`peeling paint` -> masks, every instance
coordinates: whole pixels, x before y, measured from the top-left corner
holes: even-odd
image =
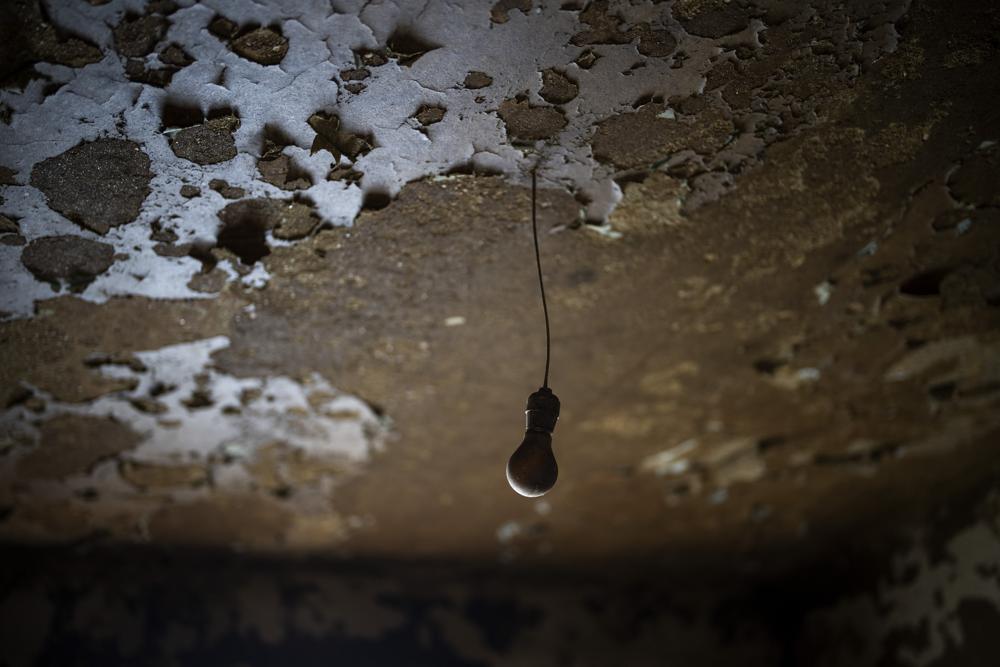
[[[84,404],[63,403],[40,391],[46,405],[40,413],[23,406],[9,409],[0,416],[0,428],[24,441],[3,463],[4,488],[27,507],[44,497],[70,499],[85,490],[92,498],[83,508],[98,517],[112,511],[135,515],[134,522],[156,507],[148,502],[163,495],[179,502],[196,502],[215,496],[223,500],[227,495],[282,490],[268,479],[282,470],[282,460],[273,460],[259,472],[255,461],[277,442],[288,451],[289,465],[298,457],[309,474],[289,478],[297,493],[286,502],[309,515],[323,509],[336,485],[360,470],[385,444],[390,432],[389,418],[377,415],[365,401],[340,392],[317,373],[298,380],[286,377],[237,378],[212,368],[212,355],[230,345],[222,336],[134,354],[135,363],[101,365],[103,375],[121,381],[124,389]],[[30,444],[52,421],[68,415],[109,418],[136,434],[136,443],[125,450],[100,454],[99,465],[66,478],[57,493],[53,484],[29,483],[24,471],[38,448]],[[22,528],[16,519],[3,525],[3,532],[13,538]]]

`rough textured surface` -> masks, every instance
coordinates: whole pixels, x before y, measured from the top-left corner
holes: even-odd
[[[421,125],[426,126],[441,122],[446,114],[446,109],[441,107],[425,105],[418,109],[414,117]]]
[[[209,188],[219,194],[226,199],[240,199],[247,193],[244,189],[232,186],[226,181],[222,179],[214,179],[209,182]]]
[[[554,69],[547,69],[542,74],[542,86],[538,94],[547,102],[554,104],[564,104],[574,99],[577,95],[580,87],[565,75],[565,74]]]
[[[270,231],[276,239],[291,240],[305,238],[319,223],[319,219],[309,206],[298,202],[273,199],[252,199],[237,202],[227,206],[218,214],[223,223],[218,236],[218,245],[232,252],[239,257],[244,264],[252,264],[269,253],[265,236]]]
[[[308,173],[296,167],[288,155],[279,154],[259,161],[257,166],[263,180],[285,190],[292,190],[305,189],[313,185]]]
[[[37,279],[52,283],[57,288],[64,282],[74,291],[80,291],[97,276],[107,270],[113,262],[114,250],[110,245],[74,236],[55,236],[36,239],[26,246],[21,256],[21,260],[25,266]]]
[[[279,32],[271,28],[257,28],[232,40],[231,45],[232,50],[243,57],[265,65],[276,65],[281,62],[288,50],[288,40]]]
[[[3,326],[0,350],[3,405],[15,403],[23,382],[55,399],[71,403],[86,402],[129,386],[130,380],[106,375],[85,362],[95,354],[127,354],[135,351],[160,348],[173,343],[209,338],[221,332],[231,317],[236,304],[212,304],[202,301],[164,303],[146,299],[122,299],[101,307],[72,297],[61,297],[44,302],[34,319],[14,321]],[[143,322],[146,326],[136,327],[135,322]]]
[[[37,164],[31,171],[31,184],[45,194],[50,207],[86,229],[102,234],[107,233],[110,228],[130,222],[136,218],[148,193],[151,176],[149,158],[136,143],[116,139],[101,139],[79,145],[58,156]]]
[[[223,118],[213,119],[201,124],[179,130],[171,139],[171,147],[176,156],[203,165],[217,164],[233,159],[238,154],[232,134],[239,124],[238,119],[228,116]]]
[[[516,9],[526,13],[532,8],[532,0],[498,0],[493,6],[490,12],[491,20],[495,23],[506,23],[509,19],[509,14],[511,10]]]
[[[358,157],[366,154],[372,150],[372,137],[347,130],[343,128],[339,117],[334,113],[319,111],[309,117],[308,124],[317,133],[309,152],[314,153],[320,150],[326,150],[334,157],[334,163],[339,161],[342,155],[352,161],[356,161]]]
[[[651,103],[642,106],[636,112],[613,117],[597,124],[592,141],[592,151],[597,160],[609,162],[620,168],[651,167],[670,158],[681,151],[693,151],[699,154],[712,154],[730,141],[733,130],[732,121],[722,108],[703,105],[694,113],[681,115],[662,104]]]
[[[567,123],[565,116],[557,109],[551,107],[533,106],[525,99],[511,99],[503,102],[500,106],[498,113],[506,127],[508,136],[512,142],[532,142],[537,140],[553,138]]]
[[[139,443],[139,436],[126,427],[111,420],[83,416],[63,415],[47,421],[40,428],[38,445],[34,450],[18,460],[17,473],[24,480],[45,479],[57,479],[90,471],[98,462],[133,448]]]
[[[681,0],[673,5],[673,14],[687,33],[700,37],[717,38],[739,32],[749,27],[751,14],[740,3],[727,0]]]
[[[151,54],[156,45],[165,35],[169,24],[166,18],[153,14],[143,16],[127,17],[118,24],[113,31],[116,49],[121,55],[129,57],[142,57]]]
[[[5,216],[0,216],[0,234],[7,234],[16,233],[19,231],[19,227],[15,221],[10,219]]]
[[[55,63],[72,67],[80,67],[99,61],[102,54],[97,47],[85,40],[60,33],[45,17],[38,2],[34,0],[13,0],[3,4],[0,15],[0,79],[5,87],[12,84],[24,84],[25,80],[33,76],[32,71],[34,62],[39,61]]]
[[[96,662],[189,662],[207,654],[238,662],[357,651],[376,664],[788,664],[944,666],[994,655],[1000,584],[996,581],[1000,352],[1000,238],[997,10],[987,4],[692,1],[556,3],[366,3],[192,4],[142,14],[170,17],[144,63],[169,65],[168,40],[196,60],[165,81],[132,82],[111,28],[131,18],[113,2],[50,9],[55,26],[72,21],[106,56],[76,69],[30,64],[50,78],[0,92],[12,114],[0,131],[6,175],[0,211],[10,222],[0,244],[0,539],[21,545],[85,543],[96,555],[63,572],[67,552],[27,550],[2,609],[31,608],[39,621],[15,624],[18,651],[56,665],[77,654]],[[76,296],[56,296],[24,266],[28,247],[78,230],[55,211],[60,187],[75,206],[101,186],[90,158],[72,163],[76,151],[108,142],[150,156],[142,198],[103,237],[116,261]],[[530,230],[528,171],[537,166],[539,242],[553,327],[552,385],[564,408],[554,439],[561,480],[546,498],[528,502],[510,493],[502,467],[523,433],[523,400],[541,381],[543,335]],[[87,437],[82,456],[54,475],[25,476],[66,419],[84,419],[129,437]],[[226,47],[263,24],[281,32],[289,47],[279,64],[263,67]],[[184,549],[185,566],[132,578],[100,563],[155,563]],[[448,573],[441,585],[398,585],[408,569]],[[72,162],[58,188],[34,176]],[[230,577],[202,590],[187,571]],[[212,141],[194,139],[235,113]],[[199,610],[196,621],[174,619],[179,608]],[[534,576],[498,592],[492,583]]]
[[[477,89],[484,88],[492,84],[493,80],[492,77],[485,73],[480,71],[473,71],[468,73],[468,74],[464,80],[464,87],[471,89]]]

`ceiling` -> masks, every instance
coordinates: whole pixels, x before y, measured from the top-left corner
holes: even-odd
[[[0,539],[19,544],[136,544],[369,561],[448,562],[621,572],[653,571],[720,582],[782,575],[829,561],[832,550],[863,553],[887,546],[942,501],[994,480],[1000,420],[1000,172],[996,10],[971,3],[960,12],[942,3],[713,2],[443,4],[304,2],[270,4],[207,2],[4,4],[0,266],[0,392],[3,396]],[[552,387],[563,403],[553,442],[561,473],[556,488],[540,500],[521,499],[505,483],[504,463],[522,437],[523,402],[541,381],[544,337],[532,255],[528,171],[538,166],[540,247],[552,322]]]

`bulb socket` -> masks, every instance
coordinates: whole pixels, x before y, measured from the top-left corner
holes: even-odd
[[[560,413],[560,402],[557,396],[547,387],[542,387],[528,397],[526,408],[526,431],[538,431],[550,434],[554,431]]]

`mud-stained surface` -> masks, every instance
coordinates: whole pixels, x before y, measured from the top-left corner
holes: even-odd
[[[149,191],[150,174],[148,157],[137,143],[113,139],[101,139],[81,144],[58,156],[39,163],[31,171],[31,185],[43,193],[50,207],[84,228],[103,235],[112,227],[134,221]]]
[[[956,665],[997,615],[996,544],[997,443],[1000,439],[1000,173],[998,11],[986,4],[742,1],[469,3],[460,13],[446,3],[278,3],[111,3],[11,3],[0,104],[0,538],[9,543],[174,548],[364,563],[401,561],[579,574],[614,571],[741,594],[754,586],[774,586],[811,617],[780,635],[784,659],[842,631],[861,638],[823,664]],[[529,170],[538,168],[538,229],[553,331],[552,385],[564,407],[555,437],[560,483],[543,500],[527,501],[509,491],[502,466],[522,435],[522,401],[540,383],[544,342],[531,237]],[[461,631],[439,627],[442,609],[382,609],[388,623],[366,638],[391,633],[435,646],[414,624],[432,625],[463,664],[501,664],[506,639],[463,640]],[[288,604],[297,624],[254,629],[268,647],[325,622]],[[960,496],[975,518],[941,527],[943,509]],[[917,578],[885,574],[892,553],[919,569]],[[862,571],[873,589],[826,590]],[[472,601],[458,600],[455,624],[468,623]],[[593,618],[558,626],[584,635]],[[927,592],[948,578],[941,605]],[[775,655],[748,640],[762,665]],[[64,615],[44,626],[66,633]]]
[[[24,265],[37,279],[48,282],[58,289],[63,284],[67,284],[71,290],[80,291],[96,277],[108,269],[113,262],[114,250],[110,245],[75,236],[63,235],[36,239],[22,250],[21,260]],[[6,231],[18,231],[14,228]]]

